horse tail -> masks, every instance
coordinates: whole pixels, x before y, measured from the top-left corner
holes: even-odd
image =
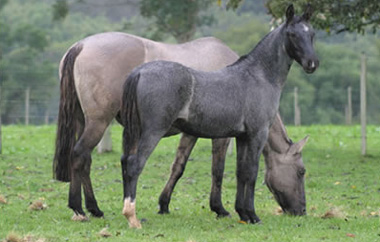
[[[137,87],[140,77],[140,73],[133,72],[127,79],[124,85],[123,90],[121,109],[120,113],[121,115],[122,122],[124,126],[123,137],[123,147],[124,155],[128,155],[133,146],[135,145],[140,136],[141,132],[141,127],[140,116],[137,103]]]
[[[80,105],[74,82],[74,64],[77,57],[80,53],[83,47],[82,44],[75,44],[67,53],[61,65],[60,72],[61,72],[60,85],[60,101],[57,126],[56,142],[55,153],[53,163],[53,177],[59,181],[68,182],[70,181],[70,162],[72,158],[75,144],[77,139],[76,136],[79,130],[78,119],[76,115],[81,114],[83,115]]]

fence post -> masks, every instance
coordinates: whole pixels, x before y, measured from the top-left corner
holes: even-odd
[[[301,125],[301,119],[300,110],[298,104],[298,87],[294,87],[294,122],[295,126],[297,126]]]
[[[366,56],[364,52],[362,52],[361,57],[361,65],[360,86],[360,109],[361,129],[361,154],[364,155],[366,154]]]
[[[25,92],[25,125],[29,125],[29,112],[30,96],[30,87],[28,87]]]
[[[351,125],[352,123],[352,89],[350,85],[347,89],[347,98],[346,115],[346,123],[347,125]]]
[[[111,128],[112,122],[106,129],[101,140],[98,145],[97,148],[98,153],[101,153],[108,152],[112,151],[112,145],[111,132]]]
[[[45,113],[45,125],[48,125],[49,123],[49,110],[46,110]]]
[[[1,106],[2,102],[1,97],[1,86],[0,89],[0,154],[2,154],[2,125],[1,110]]]

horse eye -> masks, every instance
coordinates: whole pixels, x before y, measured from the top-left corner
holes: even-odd
[[[294,38],[296,35],[294,32],[289,32],[287,33],[288,37]]]

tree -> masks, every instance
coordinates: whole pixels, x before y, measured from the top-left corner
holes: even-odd
[[[180,43],[185,42],[193,38],[198,27],[211,24],[214,20],[213,16],[204,12],[216,1],[212,0],[184,0],[180,1],[176,0],[140,0],[139,5],[138,4],[137,0],[129,0],[109,1],[106,3],[101,4],[97,1],[93,2],[82,0],[70,3],[66,0],[56,0],[52,7],[53,11],[53,19],[60,21],[64,19],[74,6],[78,7],[80,5],[94,6],[95,5],[100,7],[104,10],[115,5],[128,9],[131,4],[134,7],[139,6],[141,15],[146,18],[154,20],[154,25],[151,25],[148,30],[151,39],[162,40],[166,34],[170,34]]]
[[[329,33],[354,32],[364,34],[368,29],[375,33],[380,25],[380,0],[343,0],[339,1],[335,0],[293,0],[292,2],[299,11],[307,4],[311,4],[316,14],[316,17],[312,19],[312,23],[315,28],[323,30]],[[266,6],[272,16],[277,19],[284,17],[286,7],[290,4],[288,0],[266,0]],[[242,0],[229,0],[227,5],[234,9],[236,9],[242,2]]]
[[[196,28],[205,25],[209,25],[213,22],[214,18],[210,15],[204,13],[204,10],[208,8],[215,0],[187,0],[183,1],[173,0],[141,0],[140,10],[143,17],[154,18],[157,27],[157,31],[171,34],[175,38],[178,43],[182,43],[188,41],[193,38],[196,31]]]

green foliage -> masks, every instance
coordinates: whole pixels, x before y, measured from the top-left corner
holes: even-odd
[[[0,45],[1,49],[0,70],[1,68],[0,76],[2,91],[1,113],[4,123],[10,123],[21,122],[24,111],[24,106],[25,88],[31,87],[31,111],[36,119],[31,123],[40,123],[47,110],[52,109],[56,112],[56,106],[58,94],[58,81],[57,70],[60,59],[68,48],[74,43],[88,35],[110,29],[116,29],[116,25],[112,24],[103,17],[93,18],[85,17],[75,13],[71,14],[70,17],[62,21],[53,23],[52,19],[51,6],[45,2],[35,0],[26,2],[18,0],[8,2],[1,10],[0,21]]]
[[[341,1],[331,0],[296,0],[292,2],[300,13],[307,4],[311,4],[314,10],[316,17],[312,19],[313,27],[329,32],[334,32],[338,33],[346,31],[364,34],[368,29],[373,33],[375,33],[379,27],[380,21],[380,1],[376,0],[345,0]],[[290,4],[288,0],[267,0],[266,5],[271,15],[276,18],[280,18],[284,16],[286,7]]]
[[[261,20],[257,18],[246,15],[241,17],[239,23],[219,23],[219,26],[224,25],[222,30],[217,30],[212,34],[216,37],[227,43],[229,47],[235,51],[240,55],[247,54],[268,32],[269,29],[268,26],[263,25]],[[244,36],[244,38],[237,38],[237,36],[241,37]]]
[[[184,174],[174,192],[170,208],[172,213],[164,216],[157,214],[158,197],[169,175],[170,168],[180,136],[163,139],[148,161],[138,183],[137,210],[139,219],[146,219],[141,230],[129,229],[126,219],[122,214],[122,187],[120,162],[121,138],[122,130],[120,126],[113,126],[112,130],[115,152],[99,155],[94,152],[91,177],[100,208],[105,212],[105,219],[90,217],[90,221],[82,223],[71,221],[72,212],[67,206],[69,184],[52,180],[51,169],[54,145],[55,126],[4,126],[3,131],[3,153],[0,157],[0,197],[4,197],[7,203],[0,203],[0,240],[4,241],[11,232],[22,238],[30,237],[28,241],[91,241],[297,241],[378,241],[379,211],[378,201],[380,184],[378,178],[379,164],[380,128],[375,126],[368,127],[368,156],[364,157],[360,156],[360,126],[314,126],[288,127],[288,133],[293,140],[298,141],[309,133],[310,139],[303,151],[304,162],[306,167],[306,182],[307,216],[297,217],[276,214],[278,206],[273,197],[263,183],[264,163],[261,161],[255,196],[256,210],[263,222],[259,225],[244,225],[238,223],[239,217],[234,211],[234,203],[236,190],[235,163],[236,154],[227,157],[223,186],[223,203],[231,213],[231,218],[217,219],[214,213],[210,212],[208,203],[211,181],[211,140],[200,139],[191,156]],[[30,204],[38,199],[48,206],[42,210],[33,211],[29,209]],[[335,218],[321,219],[332,208],[341,212]],[[112,235],[108,238],[103,238],[99,234],[104,227]]]
[[[53,13],[53,20],[58,21],[63,20],[67,15],[69,11],[69,7],[67,1],[65,0],[58,0],[52,5]]]
[[[140,4],[140,11],[142,16],[149,18],[154,18],[158,33],[159,32],[169,33],[180,43],[188,41],[193,38],[197,27],[205,25],[210,25],[213,21],[213,17],[205,13],[205,11],[214,0],[198,0],[188,1],[166,0],[142,0]]]

